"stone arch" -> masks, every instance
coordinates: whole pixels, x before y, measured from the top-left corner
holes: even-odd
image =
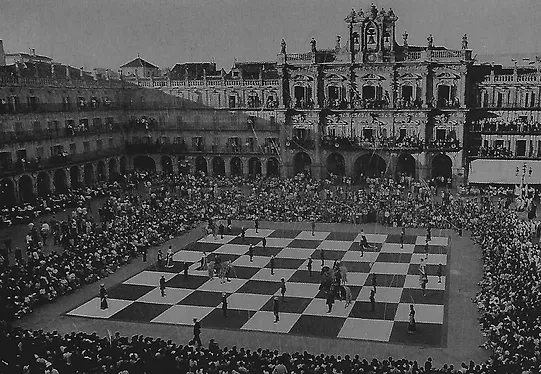
[[[195,160],[195,166],[196,172],[208,174],[207,160],[202,156],[198,156]]]
[[[256,157],[251,157],[248,162],[249,170],[249,174],[251,177],[260,176],[262,173],[261,161]]]
[[[9,178],[4,179],[0,180],[0,206],[11,206],[16,204],[16,200],[15,185],[13,180]]]
[[[212,160],[212,174],[215,176],[225,176],[226,174],[225,167],[225,163],[222,157],[214,157]]]
[[[106,181],[107,180],[106,167],[105,163],[103,160],[99,160],[97,164],[97,180],[100,182]]]
[[[188,161],[189,160],[186,160],[184,156],[179,156],[177,160],[177,162],[179,174],[184,175],[186,175],[190,173],[190,165]]]
[[[84,165],[84,182],[86,186],[89,186],[95,183],[94,166],[92,163],[88,163]]]
[[[327,166],[327,171],[329,175],[332,174],[340,177],[345,175],[345,160],[343,156],[341,154],[333,152],[327,158],[326,164]]]
[[[108,163],[109,177],[110,180],[118,180],[119,176],[118,167],[118,162],[116,158],[111,158]]]
[[[415,178],[416,174],[416,162],[414,158],[411,154],[405,153],[401,153],[398,157],[396,163],[396,176],[404,175],[409,176]]]
[[[311,175],[311,167],[312,161],[310,157],[307,153],[303,152],[300,152],[295,155],[293,160],[294,166],[294,174],[305,173],[309,175]]]
[[[56,194],[57,193],[63,193],[67,192],[68,188],[66,171],[63,169],[55,169],[53,175],[53,181]]]
[[[133,163],[134,169],[138,170],[142,170],[154,173],[156,172],[156,164],[155,160],[151,157],[146,155],[139,155],[134,157]]]
[[[268,159],[267,164],[267,176],[278,176],[280,175],[279,168],[279,162],[276,158],[272,157]]]
[[[126,156],[122,156],[120,159],[120,165],[119,170],[120,168],[120,174],[126,174],[127,170],[127,160]]]
[[[238,157],[233,157],[230,162],[230,170],[231,176],[242,176],[243,174],[243,169],[242,160]]]
[[[452,161],[450,157],[445,154],[441,153],[437,155],[432,159],[431,167],[432,166],[431,170],[431,174],[432,178],[436,178],[438,179],[442,177],[445,178],[444,183],[447,183],[447,180],[452,179]]]
[[[71,187],[76,189],[81,188],[82,184],[79,166],[75,165],[70,168],[70,183]]]
[[[18,184],[19,196],[21,201],[24,202],[31,202],[35,200],[35,196],[33,186],[33,181],[31,176],[26,174],[23,174],[19,179]]]
[[[161,156],[161,163],[162,171],[170,175],[174,174],[173,173],[173,164],[171,159],[172,158],[166,155],[162,155],[164,156]]]
[[[42,172],[38,174],[37,179],[37,190],[38,196],[43,197],[48,196],[51,192],[51,180],[50,175],[46,172]]]
[[[384,159],[380,156],[374,153],[369,153],[359,156],[356,161],[354,166],[355,172],[355,180],[359,180],[359,178],[364,177],[368,177],[372,178],[377,177],[381,177],[385,175],[387,167],[387,164]]]

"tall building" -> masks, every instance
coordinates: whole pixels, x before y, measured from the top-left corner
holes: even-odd
[[[539,114],[541,103],[541,66],[539,60],[516,60],[511,63],[482,63],[473,59],[466,35],[451,49],[438,45],[430,34],[423,45],[410,45],[406,31],[396,41],[396,16],[392,10],[372,8],[351,12],[345,19],[345,36],[337,36],[334,47],[320,48],[315,39],[300,53],[289,51],[285,39],[277,49],[276,61],[235,62],[229,70],[217,67],[214,62],[183,62],[164,70],[139,57],[121,67],[119,76],[104,69],[94,69],[92,73],[50,61],[21,61],[0,67],[0,204],[32,200],[35,196],[108,179],[133,168],[141,168],[172,173],[204,172],[213,175],[273,175],[292,176],[303,171],[317,178],[332,175],[351,177],[355,181],[367,176],[397,176],[404,175],[456,185],[463,183],[541,184],[541,128]]]

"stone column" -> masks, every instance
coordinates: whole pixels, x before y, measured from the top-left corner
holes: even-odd
[[[229,156],[228,158],[224,158],[225,173],[226,177],[230,177],[231,175],[231,159]],[[210,173],[210,170],[209,171]]]
[[[243,157],[241,158],[240,158],[242,163],[243,175],[245,177],[249,175],[249,158]]]
[[[263,176],[267,176],[267,161],[269,161],[265,158],[261,158],[263,159],[260,159],[261,165],[261,175]]]
[[[66,175],[66,186],[68,189],[71,188],[71,177],[70,168],[65,168],[64,171]]]
[[[178,159],[179,158],[175,156],[171,156],[173,172],[174,175],[179,175]]]

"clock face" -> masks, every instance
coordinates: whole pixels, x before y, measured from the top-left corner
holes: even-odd
[[[377,57],[376,54],[370,54],[367,56],[367,60],[370,62],[374,62],[377,61]]]

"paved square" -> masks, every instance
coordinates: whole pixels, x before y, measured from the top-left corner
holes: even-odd
[[[101,311],[99,298],[94,298],[68,312],[69,316],[128,321],[140,323],[157,323],[192,326],[194,317],[199,319],[204,327],[249,331],[260,331],[329,338],[339,338],[442,347],[445,334],[444,314],[447,307],[446,276],[448,270],[449,238],[433,236],[426,247],[426,237],[406,233],[402,247],[400,234],[364,234],[371,247],[361,252],[359,232],[331,231],[289,230],[282,224],[280,229],[246,229],[244,241],[240,236],[240,228],[236,228],[223,237],[209,235],[175,252],[172,268],[160,268],[155,264],[109,290],[109,308]],[[343,282],[351,291],[352,303],[346,308],[344,300],[335,300],[329,313],[325,292],[320,286],[323,280],[321,258],[322,249],[324,254],[324,266],[332,268],[336,260],[348,270]],[[209,279],[207,270],[197,270],[203,250],[212,260],[217,253],[222,262],[232,261],[228,279]],[[410,305],[415,306],[417,329],[424,334],[407,335]],[[425,295],[420,288],[419,271],[421,260],[425,263],[428,276]],[[228,295],[227,319],[223,317],[221,306],[223,292]],[[279,320],[276,324],[273,308],[275,295],[279,301]],[[166,279],[166,294],[162,297],[158,282],[162,276]],[[280,281],[283,277],[286,282],[285,300],[281,298]],[[375,281],[376,289],[374,309],[369,299]],[[248,253],[249,244],[255,244],[252,262]],[[187,278],[183,271],[183,261],[190,265]],[[274,274],[271,274],[270,261],[274,255]],[[312,261],[310,274],[308,264],[310,257]]]

